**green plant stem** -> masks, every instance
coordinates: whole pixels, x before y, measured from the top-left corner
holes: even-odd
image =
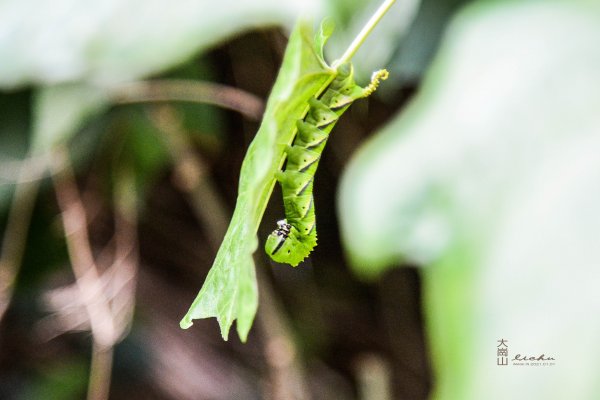
[[[335,68],[344,63],[349,61],[364,42],[374,28],[385,14],[397,0],[386,0],[371,17],[363,28],[355,38],[341,58],[337,60],[333,63],[333,67]]]

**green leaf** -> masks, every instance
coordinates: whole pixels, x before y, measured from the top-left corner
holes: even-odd
[[[405,111],[361,150],[346,172],[341,186],[340,209],[343,238],[358,275],[377,277],[388,268],[408,260],[424,265],[425,310],[436,379],[435,399],[578,398],[600,398],[596,370],[600,321],[589,317],[600,314],[600,304],[596,286],[600,279],[600,117],[598,106],[600,102],[600,14],[597,3],[564,1],[534,2],[480,2],[465,10],[452,25],[419,94]],[[556,358],[556,366],[496,366],[496,347],[500,338],[508,339],[510,359],[519,353],[537,357],[542,354]]]
[[[307,22],[299,22],[290,37],[280,72],[268,101],[263,121],[255,138],[251,144],[242,165],[236,207],[226,235],[214,263],[200,292],[180,324],[185,329],[192,326],[192,319],[217,317],[223,338],[227,339],[229,330],[234,320],[237,319],[237,330],[241,339],[245,342],[258,306],[257,284],[252,256],[258,245],[256,233],[275,183],[274,175],[283,165],[285,145],[291,143],[295,134],[295,124],[308,110],[307,102],[310,98],[322,92],[334,77],[334,71],[328,68],[321,55],[327,27],[322,29],[316,47],[311,27]]]

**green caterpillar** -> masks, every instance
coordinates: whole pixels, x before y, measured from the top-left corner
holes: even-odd
[[[292,145],[286,148],[286,160],[285,171],[277,171],[276,178],[282,188],[285,213],[286,219],[277,222],[277,228],[268,237],[265,244],[265,252],[275,261],[296,266],[309,255],[317,243],[317,238],[313,195],[313,181],[320,157],[331,131],[339,118],[355,100],[366,97],[375,91],[381,81],[388,77],[387,70],[381,70],[374,73],[370,84],[363,89],[354,82],[352,63],[346,63],[338,66],[336,77],[318,99],[313,97],[309,101],[309,109],[304,119],[297,121],[297,134]]]

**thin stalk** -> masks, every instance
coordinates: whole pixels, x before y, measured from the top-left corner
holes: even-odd
[[[355,38],[341,58],[337,60],[333,63],[333,69],[344,63],[349,61],[364,42],[374,28],[395,2],[397,0],[386,0],[371,17],[367,23]]]
[[[90,376],[87,396],[87,400],[107,400],[109,397],[113,357],[113,346],[106,347],[99,344],[94,340],[93,343],[92,357],[90,367]]]
[[[25,251],[27,238],[32,215],[40,183],[38,180],[28,181],[26,176],[28,172],[25,164],[22,164],[20,170],[18,179],[10,209],[6,229],[2,243],[0,258],[0,322],[8,308],[12,298],[15,281],[20,269]]]
[[[87,312],[92,334],[93,344],[87,400],[108,400],[109,394],[113,355],[113,347],[118,339],[119,334],[115,326],[115,320],[110,308],[109,301],[103,292],[101,276],[96,264],[90,244],[86,211],[84,207],[77,187],[73,170],[69,160],[68,151],[64,148],[59,148],[54,151],[51,167],[57,201],[60,209],[69,257],[81,298]]]
[[[96,343],[107,348],[114,345],[117,337],[112,313],[109,306],[109,302],[102,290],[101,277],[95,262],[89,239],[87,227],[87,216],[76,185],[74,175],[66,149],[60,148],[54,151],[52,163],[52,174],[58,205],[61,211],[61,215],[67,248],[72,267],[76,280],[76,284],[80,291],[82,301],[85,305],[90,323],[92,334]],[[60,170],[63,165],[64,169]]]

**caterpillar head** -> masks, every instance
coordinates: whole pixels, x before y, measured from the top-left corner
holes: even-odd
[[[278,252],[281,248],[288,237],[291,229],[291,225],[286,222],[288,221],[284,219],[277,222],[277,227],[267,238],[265,245],[265,249],[266,253],[272,256]]]
[[[286,263],[295,267],[307,257],[314,247],[316,243],[316,234],[309,236],[303,236],[291,225],[287,223],[287,220],[281,220],[277,222],[278,227],[268,236],[265,245],[265,252],[275,261],[281,263]]]

